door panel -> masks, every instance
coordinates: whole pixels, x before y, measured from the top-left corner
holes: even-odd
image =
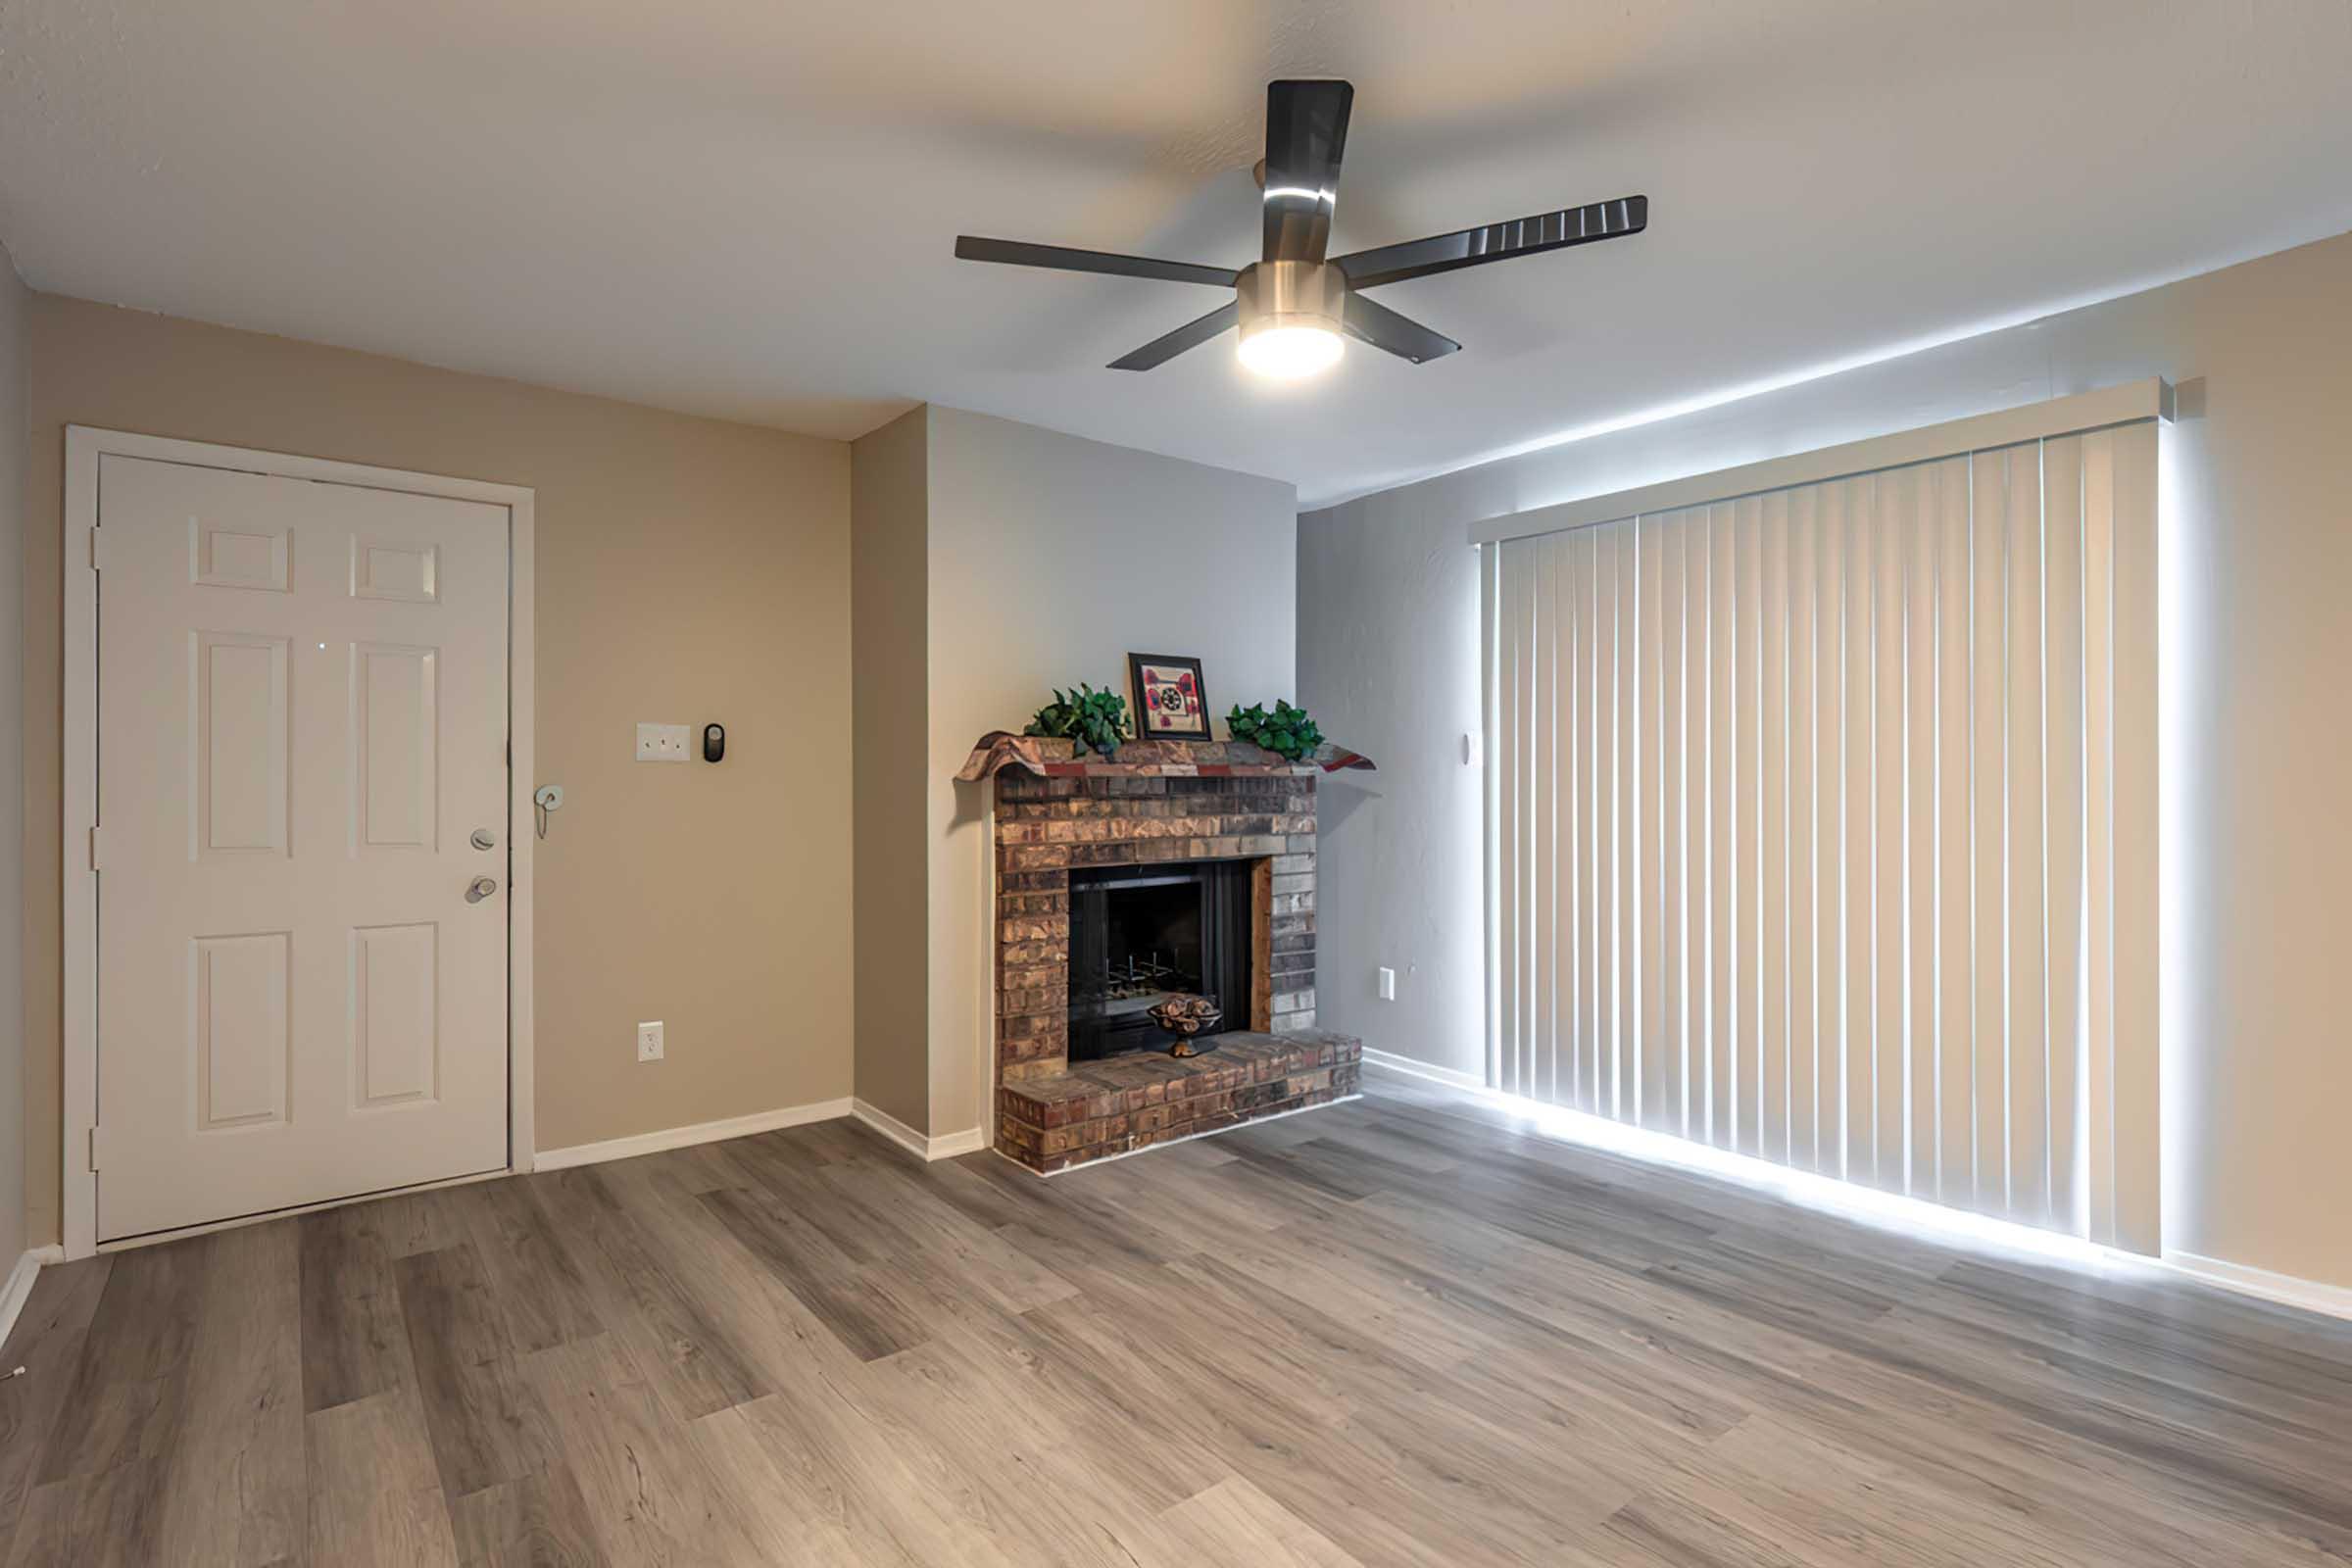
[[[190,634],[194,676],[191,711],[195,809],[192,820],[199,858],[217,856],[282,856],[287,850],[287,773],[290,721],[287,701],[289,651],[287,638],[198,632]]]
[[[438,1079],[437,978],[440,926],[433,922],[356,930],[352,944],[353,1091],[356,1107],[379,1107],[434,1099]]]
[[[200,1131],[285,1121],[290,1039],[288,1009],[291,933],[282,931],[235,936],[198,937],[191,946],[195,966],[192,1039],[198,1094],[196,1124]]]
[[[99,819],[107,851],[99,878],[99,1238],[109,1240],[504,1167],[507,1162],[507,675],[509,513],[502,507],[108,455],[101,462]],[[478,903],[465,897],[476,875],[500,884]],[[483,853],[467,837],[489,827],[502,848]]]
[[[430,852],[437,848],[435,791],[437,745],[435,687],[437,649],[363,644],[352,648],[350,735],[356,750],[352,798],[352,839],[365,852],[399,850]]]

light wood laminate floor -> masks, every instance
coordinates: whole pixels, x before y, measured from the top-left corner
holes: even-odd
[[[1042,1182],[988,1153],[924,1168],[855,1123],[833,1123],[616,1163],[388,1200],[45,1270],[0,1363],[27,1373],[0,1386],[0,1561],[9,1564],[827,1564],[1670,1565],[2312,1564],[2352,1560],[2352,1328],[2180,1283],[1968,1255],[1535,1136],[1490,1103],[1373,1070],[1366,1100]]]

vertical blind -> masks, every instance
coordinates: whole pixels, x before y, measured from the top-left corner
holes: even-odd
[[[1485,546],[1491,910],[1490,1077],[1494,1087],[1794,1167],[2145,1250],[2155,1250],[2156,426],[2144,421]]]

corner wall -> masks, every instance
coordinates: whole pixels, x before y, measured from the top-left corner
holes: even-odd
[[[922,953],[929,906],[926,814],[928,755],[921,738],[928,702],[928,407],[920,407],[853,443],[852,572],[856,1018],[855,1095],[913,1129],[929,1126],[929,980]]]
[[[23,961],[24,858],[21,828],[24,819],[23,636],[25,598],[23,566],[27,518],[28,320],[32,300],[4,248],[0,248],[0,1270],[11,1269],[28,1246],[25,1195],[27,1168],[24,1100],[25,1014]]]
[[[2339,1128],[2352,1087],[2340,988],[2344,890],[2352,887],[2352,818],[2342,806],[2352,753],[2343,687],[2352,662],[2352,504],[2342,455],[2352,408],[2352,236],[2342,236],[2181,282],[1719,408],[1446,475],[1300,517],[1300,683],[1323,727],[1381,760],[1378,808],[1324,818],[1321,1021],[1382,1050],[1483,1075],[1483,964],[1461,961],[1483,928],[1478,772],[1461,762],[1461,734],[1478,730],[1478,604],[1468,521],[2160,374],[2181,387],[2182,418],[2164,435],[2162,591],[2165,1250],[2352,1288],[2352,1147]],[[1383,1004],[1350,977],[1417,962],[1428,997]]]
[[[536,1143],[544,1151],[846,1097],[852,1084],[851,771],[821,759],[850,726],[850,450],[846,444],[696,417],[64,298],[35,295],[31,311],[31,421],[24,598],[26,1138],[33,1239],[58,1237],[60,1020],[61,560],[63,427],[71,422],[530,486],[537,491],[537,767],[568,794],[536,854]],[[633,762],[637,720],[727,724],[726,761],[663,767]],[[665,1021],[666,1060],[635,1062],[634,1021]]]
[[[1481,730],[1478,559],[1461,530],[1418,525],[1409,506],[1390,511],[1380,496],[1298,519],[1298,680],[1304,703],[1325,734],[1374,760],[1376,773],[1332,773],[1322,782],[1319,836],[1318,1023],[1360,1038],[1367,1047],[1485,1081],[1483,773],[1464,761],[1463,739]],[[1396,1000],[1379,1002],[1377,969],[1396,969]]]

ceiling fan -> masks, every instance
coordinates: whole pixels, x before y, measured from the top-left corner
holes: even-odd
[[[963,259],[1233,288],[1236,299],[1112,362],[1109,368],[1147,371],[1239,324],[1241,360],[1254,370],[1281,378],[1309,374],[1338,361],[1346,334],[1418,365],[1458,351],[1460,344],[1365,297],[1362,291],[1397,281],[1640,232],[1646,226],[1647,198],[1637,195],[1328,258],[1326,253],[1353,90],[1345,80],[1277,80],[1268,85],[1266,154],[1258,172],[1263,190],[1262,260],[1237,270],[1015,241],[958,235],[955,255]]]

